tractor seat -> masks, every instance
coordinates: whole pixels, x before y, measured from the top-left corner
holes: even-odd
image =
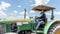
[[[42,21],[44,21],[44,25],[47,21],[47,18],[46,18]]]

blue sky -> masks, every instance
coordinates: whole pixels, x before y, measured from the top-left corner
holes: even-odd
[[[40,4],[50,6],[57,8],[53,11],[56,11],[54,12],[55,16],[55,19],[60,19],[59,16],[60,18],[60,3],[59,5],[60,1],[60,0],[43,0],[46,2],[44,2],[40,0],[0,0],[0,18],[12,19],[12,18],[16,19],[14,18],[20,19],[18,18],[23,17],[25,7],[27,11],[27,18],[30,16],[34,16],[32,17],[40,15],[39,14],[39,12],[35,12],[31,10],[31,9],[37,5],[42,5]],[[48,15],[46,16],[49,16],[50,19],[50,12],[47,12]],[[41,4],[41,2],[42,2],[42,3]],[[5,7],[5,5],[6,5],[6,6]]]

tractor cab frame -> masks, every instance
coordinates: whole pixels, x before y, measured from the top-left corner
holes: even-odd
[[[55,9],[55,8],[47,6],[41,5],[35,7],[31,10],[33,10],[41,12],[46,12],[51,10],[52,12],[51,16],[51,20],[55,19],[54,18],[53,10]]]

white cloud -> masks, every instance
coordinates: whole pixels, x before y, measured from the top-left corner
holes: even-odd
[[[28,16],[26,16],[26,19],[30,19],[30,17]]]
[[[32,5],[38,6],[39,5],[43,5],[47,4],[50,0],[35,0],[35,4]]]
[[[9,16],[14,16],[18,15],[18,11],[14,10],[13,12],[9,13]]]
[[[16,14],[19,12],[15,10],[16,11],[12,11]]]
[[[60,20],[60,11],[57,12],[57,11],[54,12],[55,18],[56,20]]]
[[[24,10],[23,12],[20,12],[20,14],[24,14]]]
[[[7,17],[7,20],[11,20],[11,19],[15,20],[24,19],[24,12],[26,11],[23,11],[19,13],[21,15],[16,15],[12,13],[11,14],[10,12],[11,16]],[[26,19],[29,19],[29,16],[26,16]],[[14,13],[17,13],[17,11],[14,11]],[[28,14],[27,11],[26,13]]]
[[[59,15],[60,15],[60,12],[54,12],[54,14]]]
[[[31,2],[32,2],[32,0],[28,1]]]
[[[58,12],[54,11],[54,15],[60,15],[60,12]],[[45,14],[50,15],[51,15],[50,11],[48,14],[48,12]]]
[[[32,0],[27,0],[28,2],[32,2]]]
[[[12,5],[10,5],[10,4],[5,2],[1,2],[0,8],[1,10],[5,10]]]
[[[19,8],[22,6],[20,5],[16,6]]]
[[[7,16],[7,15],[4,11],[5,9],[6,11],[8,7],[9,8],[11,5],[8,3],[2,1],[0,5],[0,18],[6,18]]]
[[[36,12],[32,10],[29,12],[34,14]]]
[[[46,15],[51,15],[50,11],[49,13],[47,12],[46,12]]]
[[[58,11],[54,11],[54,19],[59,20],[60,20],[60,12]],[[51,12],[46,12],[46,14],[49,21],[51,17]]]
[[[29,6],[34,6],[36,4],[33,4]]]
[[[24,19],[24,16],[9,16],[9,18],[8,16],[6,20],[11,20],[11,19],[15,20]],[[29,16],[26,16],[26,19],[29,19]]]
[[[8,14],[4,13],[1,9],[0,12],[0,18],[3,18],[1,17],[5,18],[7,15]]]

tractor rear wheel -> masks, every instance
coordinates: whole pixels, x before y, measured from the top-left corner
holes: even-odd
[[[48,32],[48,34],[60,34],[60,23],[56,23],[54,24],[50,27],[50,28]]]

